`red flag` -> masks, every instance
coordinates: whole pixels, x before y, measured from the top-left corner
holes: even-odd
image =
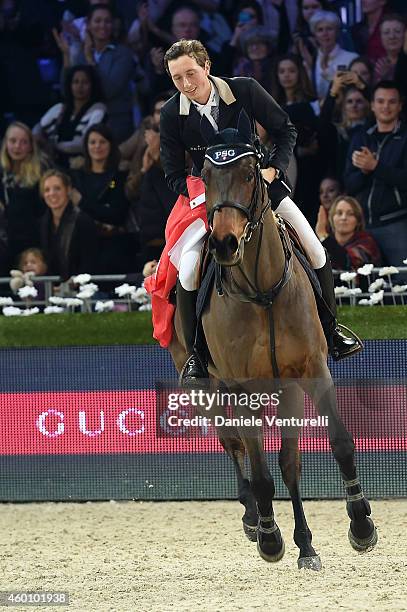
[[[152,306],[153,334],[154,338],[158,340],[161,346],[166,348],[170,344],[172,337],[173,318],[175,306],[169,302],[169,295],[176,282],[180,261],[183,251],[197,242],[205,235],[208,229],[205,201],[205,187],[203,182],[199,177],[187,176],[187,185],[189,197],[180,195],[175,204],[168,218],[165,233],[166,243],[156,270],[153,275],[145,279],[144,286],[151,295]]]

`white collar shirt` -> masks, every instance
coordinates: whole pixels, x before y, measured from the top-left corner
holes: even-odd
[[[201,116],[206,116],[208,120],[211,124],[215,131],[215,132],[219,132],[217,122],[219,114],[219,105],[220,97],[217,89],[211,81],[211,92],[208,100],[206,104],[200,104],[197,102],[192,102]]]

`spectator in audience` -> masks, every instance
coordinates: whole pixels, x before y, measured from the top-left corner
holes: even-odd
[[[297,182],[295,192],[295,198],[304,214],[311,225],[315,225],[318,207],[317,203],[319,183],[324,171],[323,162],[320,153],[320,135],[319,122],[314,109],[319,110],[318,103],[315,103],[315,95],[314,91],[300,57],[294,54],[288,54],[283,56],[278,60],[273,78],[273,85],[272,90],[273,96],[289,116],[297,131],[297,140],[294,152],[297,162]]]
[[[254,0],[243,0],[237,5],[233,20],[233,32],[230,40],[224,43],[221,53],[219,69],[221,73],[228,74],[232,74],[235,66],[242,56],[242,37],[254,28],[263,25],[263,14],[260,5]]]
[[[96,4],[90,8],[87,19],[87,31],[80,58],[80,62],[94,67],[100,79],[108,113],[108,123],[114,132],[119,143],[129,137],[133,130],[131,81],[134,75],[134,64],[132,54],[129,48],[120,44],[115,44],[113,40],[113,12],[108,6]],[[68,44],[65,37],[54,31],[55,38],[64,58],[64,67],[68,68],[71,62]]]
[[[129,209],[129,202],[124,191],[128,173],[119,170],[120,154],[110,128],[102,123],[91,127],[85,135],[84,146],[84,154],[85,160],[84,167],[72,173],[75,190],[75,204],[79,204],[80,209],[94,220],[97,231],[99,248],[98,269],[101,274],[110,274],[127,272],[131,267],[134,248],[131,237],[127,232],[126,225]]]
[[[406,257],[407,213],[407,130],[405,125],[400,122],[402,103],[400,91],[396,83],[391,81],[381,81],[373,89],[372,110],[377,123],[369,129],[364,129],[356,133],[350,145],[345,175],[345,186],[348,193],[357,197],[364,211],[368,228],[377,242],[388,264],[398,266]]]
[[[317,47],[315,39],[310,28],[310,18],[318,11],[325,11],[329,10],[329,3],[325,0],[298,0],[298,7],[297,24],[292,36],[293,36],[294,48],[295,52],[303,57],[309,55],[313,58],[315,58],[317,54]]]
[[[328,213],[336,197],[340,194],[342,190],[340,181],[335,177],[329,176],[325,176],[320,183],[319,190],[319,198],[320,206]]]
[[[354,46],[359,55],[366,55],[371,62],[376,62],[377,59],[385,54],[380,35],[380,24],[386,11],[387,0],[362,0],[362,6],[363,18],[362,22],[355,24],[352,28],[352,37],[354,42]]]
[[[251,29],[241,37],[241,43],[243,51],[243,55],[237,63],[233,72],[234,76],[243,76],[255,78],[267,91],[271,92],[272,85],[271,81],[272,77],[274,60],[272,56],[276,44],[264,26],[259,26]]]
[[[395,70],[395,79],[394,79],[400,88],[402,95],[404,99],[404,116],[406,115],[407,107],[406,108],[407,100],[407,29],[404,35],[403,47],[399,54]]]
[[[39,246],[40,242],[39,227],[39,220],[45,209],[39,195],[38,188],[41,174],[47,164],[46,159],[41,157],[31,131],[24,123],[14,122],[7,129],[3,141],[0,153],[0,204],[5,213],[5,217],[7,229],[9,259],[8,264],[8,269],[14,265],[18,254],[28,247]]]
[[[40,190],[48,209],[42,219],[41,224],[41,245],[48,263],[48,274],[53,275],[59,275],[64,282],[74,275],[81,273],[94,273],[97,254],[97,240],[95,226],[89,216],[73,204],[70,198],[72,185],[69,177],[61,171],[52,169],[45,172],[41,179]]]
[[[366,126],[370,113],[370,108],[365,85],[357,74],[351,71],[336,73],[329,94],[322,107],[320,118],[324,133],[324,157],[329,160],[329,167],[336,176],[342,177],[345,169],[347,154],[350,142],[356,132]]]
[[[323,245],[327,250],[330,257],[333,268],[340,270],[356,269],[367,263],[372,263],[376,266],[381,266],[381,256],[379,248],[373,237],[366,231],[362,209],[359,203],[355,198],[341,194],[335,200],[329,212],[329,223],[317,225],[316,232]]]
[[[341,23],[339,16],[335,13],[330,11],[316,11],[310,19],[310,28],[316,40],[318,51],[316,58],[311,65],[310,58],[303,57],[311,71],[315,88],[319,99],[324,99],[329,90],[329,85],[337,71],[339,67],[345,66],[345,70],[349,66],[350,62],[357,57],[356,53],[350,52],[343,49],[338,45]]]
[[[400,53],[403,47],[404,37],[406,30],[405,21],[403,17],[395,15],[385,15],[380,25],[380,31],[382,44],[385,50],[385,54],[376,61],[374,69],[374,78],[375,82],[383,80],[391,80],[394,78],[397,61]]]
[[[51,152],[55,161],[62,166],[69,167],[82,152],[84,135],[91,125],[100,123],[106,118],[106,106],[102,103],[102,92],[97,75],[93,67],[85,65],[69,68],[66,73],[64,92],[65,92],[65,102],[56,104],[42,117],[39,123],[33,130],[34,136],[41,142],[51,145]]]
[[[44,253],[40,248],[29,248],[22,252],[19,257],[18,264],[18,269],[14,269],[10,270],[10,287],[13,293],[17,294],[19,289],[24,286],[34,286],[38,291],[37,300],[44,300],[45,296],[45,289],[44,284],[39,282],[33,284],[32,277],[35,276],[44,276],[47,274],[48,268]]]
[[[349,65],[349,70],[357,75],[362,83],[364,83],[369,90],[373,84],[373,76],[374,70],[372,65],[368,58],[357,56]]]

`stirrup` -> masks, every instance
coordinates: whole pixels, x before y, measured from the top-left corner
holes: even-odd
[[[354,355],[363,350],[364,346],[362,340],[350,329],[345,325],[337,323],[333,329],[330,335],[331,336],[329,344],[329,352],[334,361],[338,361]],[[334,345],[333,336],[339,337],[345,339],[340,345]],[[343,333],[344,330],[346,334]]]

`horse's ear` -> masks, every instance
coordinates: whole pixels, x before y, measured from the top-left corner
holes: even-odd
[[[200,125],[200,131],[203,138],[207,145],[210,145],[213,141],[216,135],[216,133],[213,127],[208,119],[204,114],[201,118]]]
[[[252,134],[251,123],[249,117],[244,108],[242,108],[239,115],[237,129],[240,135],[244,138],[244,142],[248,144],[252,142]]]

